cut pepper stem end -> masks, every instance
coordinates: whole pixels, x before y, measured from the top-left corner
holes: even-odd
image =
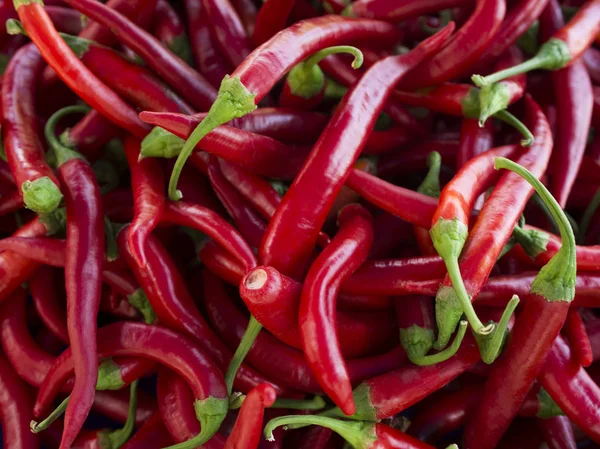
[[[462,320],[459,324],[458,332],[451,346],[436,354],[427,355],[417,358],[413,358],[409,355],[411,362],[420,366],[427,366],[436,364],[447,360],[456,354],[460,347],[466,333],[468,322]]]
[[[479,346],[482,360],[487,364],[493,363],[499,355],[504,343],[507,330],[511,317],[519,303],[519,299],[517,295],[513,295],[502,315],[498,324],[494,323],[489,323],[492,328],[493,332],[486,335],[479,334],[475,336]]]
[[[181,192],[177,190],[178,180],[184,165],[190,155],[202,138],[215,128],[230,121],[235,118],[240,118],[253,111],[257,108],[255,101],[255,95],[244,86],[239,78],[233,77],[226,75],[222,82],[216,99],[206,116],[198,126],[193,131],[186,141],[177,159],[170,178],[168,191],[170,199],[176,201],[182,198]]]
[[[23,183],[21,187],[24,203],[27,208],[39,214],[47,214],[53,212],[59,205],[63,197],[63,196],[58,186],[48,177],[44,176],[33,181],[27,181]]]
[[[38,433],[46,429],[56,421],[59,417],[63,415],[67,407],[70,397],[66,397],[61,403],[48,417],[39,423],[34,420],[30,421],[30,429],[32,433]]]
[[[261,330],[263,326],[252,316],[251,316],[246,330],[226,371],[225,378],[226,383],[229,395],[232,393],[233,384],[238,371],[242,363]]]

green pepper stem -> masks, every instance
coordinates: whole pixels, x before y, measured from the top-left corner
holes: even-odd
[[[314,54],[301,63],[307,68],[314,66],[327,57],[334,54],[347,53],[353,55],[354,59],[351,65],[353,69],[357,69],[361,67],[364,61],[363,54],[358,48],[351,46],[332,46],[319,51]]]
[[[420,357],[409,357],[411,362],[419,366],[428,366],[443,362],[454,356],[460,347],[466,333],[468,322],[464,321],[459,322],[459,328],[456,336],[451,346],[448,347],[442,351],[435,354],[427,355]]]
[[[546,188],[533,174],[523,167],[505,158],[495,158],[495,167],[507,169],[517,174],[523,178],[535,189],[549,209],[559,228],[562,244],[560,249],[540,271],[532,283],[531,288],[531,293],[540,295],[549,301],[565,301],[570,302],[574,299],[576,271],[576,242],[572,227],[564,211]]]
[[[106,248],[107,257],[106,255],[108,261],[115,261],[119,256],[119,252],[117,246],[116,238],[116,234],[112,224],[110,220],[105,215],[104,219],[104,223],[106,239],[106,243],[107,249]]]
[[[146,324],[154,324],[157,318],[156,314],[151,305],[146,295],[140,287],[135,292],[129,295],[127,299],[130,305],[139,310],[142,315]]]
[[[495,117],[511,126],[521,133],[523,137],[520,143],[522,147],[528,147],[532,145],[534,141],[534,136],[524,123],[511,114],[507,110],[502,110],[495,113]]]
[[[490,335],[476,338],[480,349],[482,360],[487,364],[493,363],[500,353],[504,342],[504,339],[511,317],[520,301],[517,295],[513,295],[502,315],[500,320],[496,326],[494,323],[494,332]]]
[[[59,167],[68,161],[75,158],[84,159],[82,155],[62,144],[62,143],[56,135],[55,130],[58,123],[66,116],[72,114],[79,113],[83,114],[89,112],[90,108],[84,105],[76,105],[63,108],[54,113],[46,123],[44,131],[46,139],[48,143],[54,152]]]
[[[325,400],[321,396],[315,395],[312,399],[308,400],[282,399],[277,399],[271,408],[279,408],[301,410],[319,410],[323,409],[326,405]]]
[[[600,205],[600,187],[594,195],[592,199],[586,208],[583,214],[580,222],[578,235],[577,240],[579,244],[583,244],[585,239],[586,234],[592,219],[596,211]]]
[[[36,434],[46,429],[56,421],[59,417],[63,415],[66,410],[69,401],[70,395],[61,402],[61,404],[54,410],[53,410],[49,416],[39,423],[34,420],[30,421],[30,431]]]
[[[264,435],[268,441],[274,441],[273,431],[278,427],[293,424],[312,425],[316,425],[330,429],[340,435],[354,447],[359,448],[364,447],[365,442],[376,438],[375,433],[375,425],[371,423],[344,421],[323,416],[307,415],[292,415],[275,418],[268,422],[264,430]]]
[[[325,85],[325,89],[324,94],[325,98],[331,99],[338,100],[344,97],[348,90],[348,88],[338,83],[334,80],[330,78],[326,78]]]
[[[442,162],[440,153],[433,151],[428,156],[427,162],[429,170],[425,178],[417,190],[418,192],[434,198],[439,197],[441,192],[439,176]]]
[[[110,449],[120,449],[130,438],[135,428],[137,405],[137,390],[138,380],[136,380],[130,384],[130,400],[127,418],[123,428],[107,433],[106,436],[110,445]]]
[[[231,396],[233,385],[237,372],[250,349],[263,327],[253,316],[251,316],[246,330],[243,337],[238,346],[228,367],[225,375],[225,379],[228,391]]]

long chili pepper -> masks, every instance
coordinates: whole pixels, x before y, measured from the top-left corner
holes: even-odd
[[[120,129],[110,121],[104,118],[101,114],[94,110],[90,110],[76,125],[62,132],[61,139],[65,145],[76,150],[90,160],[94,160],[98,158],[101,151],[106,144],[119,135]]]
[[[213,241],[209,240],[199,252],[198,255],[200,260],[205,266],[209,270],[220,278],[232,285],[238,286],[246,272],[245,268],[236,258]]]
[[[346,96],[312,151],[310,156],[283,199],[268,227],[267,232],[259,250],[260,263],[271,265],[283,273],[296,277],[300,276],[306,269],[305,265],[329,210],[349,173],[369,134],[366,130],[372,127],[396,81],[400,79],[408,70],[441,47],[446,41],[455,26],[451,24],[442,31],[422,43],[409,53],[401,56],[392,56],[382,60],[371,68]],[[327,174],[316,179],[313,174],[317,172]],[[324,170],[334,164],[336,170]],[[352,125],[356,121],[360,121],[360,125]],[[358,109],[362,114],[355,114]]]
[[[0,416],[2,424],[2,434],[6,448],[10,442],[10,447],[16,449],[35,449],[39,448],[39,443],[38,436],[29,431],[29,425],[32,401],[31,393],[27,386],[22,382],[4,357],[0,357],[0,401],[1,409]]]
[[[576,270],[575,249],[575,239],[571,226],[559,205],[536,177],[522,167],[504,158],[496,158],[495,167],[506,168],[527,180],[544,200],[558,224],[564,244],[561,249],[541,271],[531,284],[531,289],[524,307],[511,333],[510,339],[501,359],[495,365],[486,383],[482,400],[466,427],[465,434],[466,448],[494,448],[517,413],[530,387],[542,367],[543,362],[566,319],[570,302],[574,299]]]
[[[470,324],[476,333],[483,335],[498,335],[498,328],[492,323],[484,326],[474,313],[470,303],[477,295],[488,276],[497,258],[508,239],[533,190],[529,183],[516,174],[508,173],[501,177],[480,213],[474,226],[464,244],[466,235],[465,220],[457,221],[446,221],[432,220],[433,225],[440,224],[432,228],[432,238],[437,249],[447,264],[449,271],[436,297],[436,319],[438,326],[438,338],[433,347],[442,348],[447,344],[450,332],[454,330],[463,312],[467,315]],[[546,169],[552,148],[552,139],[548,123],[543,113],[530,97],[526,97],[527,121],[532,124],[535,140],[531,148],[518,159],[519,164],[531,171],[534,176],[541,176]],[[493,362],[500,347],[489,344],[487,349],[483,350],[484,362]],[[489,337],[500,343],[498,338]],[[512,204],[507,210],[505,204]],[[455,265],[459,256],[458,267]]]
[[[398,31],[392,25],[370,20],[358,20],[352,21],[334,16],[327,16],[304,21],[286,28],[252,52],[232,74],[224,79],[219,90],[220,94],[203,121],[196,128],[188,139],[179,156],[169,184],[169,198],[179,200],[176,190],[179,173],[188,157],[198,142],[213,129],[237,117],[241,117],[253,111],[280,78],[295,65],[317,51],[346,40],[359,41],[376,36],[381,45],[394,42],[399,36]],[[294,41],[293,51],[290,51],[289,41]]]
[[[302,350],[302,342],[298,325],[298,313],[302,284],[280,273],[272,267],[262,266],[247,272],[243,280],[239,283],[240,295],[253,316],[270,332],[280,340],[287,344]],[[396,333],[396,324],[393,318],[387,311],[383,313],[350,313],[343,311],[336,311],[336,324],[337,334],[342,354],[347,358],[362,356],[389,348],[389,344]]]
[[[431,152],[438,152],[443,160],[451,165],[456,161],[458,150],[459,140],[443,140],[432,138],[428,140],[411,146],[409,151],[396,152],[381,156],[378,161],[377,166],[377,175],[385,180],[395,176],[420,170],[426,167],[426,162]]]
[[[591,365],[593,361],[593,356],[591,344],[589,339],[583,322],[580,314],[578,310],[574,308],[569,310],[563,329],[573,353],[576,358],[582,366],[587,367]]]
[[[600,0],[591,0],[586,3],[566,25],[553,34],[553,36],[542,45],[534,57],[522,63],[486,76],[474,75],[472,79],[476,85],[485,89],[490,89],[492,84],[520,73],[525,73],[535,69],[556,70],[564,68],[576,61],[591,44],[600,30]]]
[[[111,121],[141,138],[147,134],[147,128],[139,119],[135,111],[109,88],[91,73],[72,52],[60,37],[44,9],[40,0],[14,0],[15,8],[28,34],[46,61],[57,73],[64,82],[87,103]]]
[[[592,380],[583,367],[581,367],[576,359],[572,358],[568,344],[559,336],[554,342],[537,380],[548,392],[552,398],[570,419],[574,423],[592,439],[596,442],[600,441],[600,406],[600,387]]]
[[[166,429],[159,413],[155,412],[136,432],[133,436],[121,449],[159,449],[172,444],[173,442],[169,434]]]
[[[243,403],[237,419],[233,428],[225,444],[224,449],[257,449],[261,436],[264,409],[273,405],[276,398],[276,391],[268,384],[263,384],[256,387],[248,393]]]
[[[569,419],[564,416],[558,416],[549,418],[541,419],[536,420],[538,426],[541,430],[549,449],[576,449],[577,445],[572,426]]]
[[[111,391],[97,391],[94,400],[93,411],[105,416],[118,423],[125,423],[128,417],[129,399],[129,392],[125,389]],[[156,411],[157,407],[155,398],[147,394],[142,390],[137,392],[137,407],[135,419],[136,426],[140,426],[146,422]]]
[[[154,16],[154,22],[152,28],[153,34],[170,50],[188,64],[190,64],[192,60],[191,48],[184,24],[177,12],[169,3],[167,0],[158,0]]]
[[[230,70],[230,65],[223,55],[216,48],[210,32],[210,27],[209,18],[200,1],[194,0],[185,0],[185,5],[191,48],[195,63],[198,70],[207,80],[213,87],[218,88],[222,79],[227,75]]]
[[[90,0],[66,0],[65,2],[81,12],[91,19],[107,27],[126,45],[142,57],[152,70],[162,78],[174,89],[187,99],[191,105],[201,110],[207,110],[216,97],[215,90],[199,73],[190,67],[183,61],[164,47],[158,40],[130,21],[122,15],[101,3]]]
[[[471,4],[473,0],[428,0],[419,2],[415,2],[408,0],[402,0],[391,3],[385,0],[359,0],[352,3],[345,8],[342,14],[351,17],[360,17],[384,20],[398,22],[430,13],[441,11],[445,9]]]
[[[482,127],[480,127],[477,120],[466,118],[462,121],[461,132],[456,163],[458,171],[472,159],[492,148],[493,144],[493,129],[489,121]]]
[[[72,34],[79,34],[82,30],[85,21],[83,17],[80,13],[69,8],[57,6],[47,6],[45,8],[52,21],[57,29],[62,32]]]
[[[148,265],[144,267],[139,266],[134,260],[126,244],[126,228],[118,235],[118,244],[120,252],[143,289],[159,320],[165,325],[199,340],[205,349],[223,371],[227,368],[231,353],[211,329],[195,306],[191,297],[173,261],[155,236],[150,235],[146,241],[144,259]],[[237,378],[236,387],[242,391],[248,391],[256,385],[265,382],[264,378],[246,367],[242,367]]]
[[[165,207],[166,199],[164,193],[164,181],[162,169],[156,160],[145,158],[140,160],[140,153],[141,141],[131,136],[126,136],[124,143],[124,148],[131,174],[131,182],[134,199],[134,215],[128,230],[127,243],[132,255],[138,264],[145,265],[144,256],[144,248],[146,240],[153,230],[160,222]]]
[[[66,314],[59,301],[55,280],[57,271],[49,267],[41,266],[29,280],[29,284],[34,305],[38,314],[48,329],[64,343],[68,343],[69,339],[66,323]]]
[[[268,0],[263,3],[256,18],[255,27],[252,36],[252,40],[255,46],[259,46],[274,36],[276,33],[285,28],[289,16],[295,4],[295,0]]]
[[[2,90],[2,104],[3,116],[2,125],[4,146],[8,162],[18,190],[22,196],[26,206],[36,212],[43,213],[52,212],[59,204],[62,198],[58,181],[52,170],[45,161],[44,150],[37,131],[37,119],[35,111],[35,91],[37,79],[44,66],[44,61],[35,45],[29,44],[21,49],[11,60],[3,77]]]
[[[67,324],[70,343],[74,350],[75,368],[75,383],[65,418],[65,428],[60,448],[69,448],[80,430],[91,407],[97,379],[96,334],[96,318],[99,308],[102,280],[102,267],[104,256],[104,222],[99,187],[91,167],[79,154],[65,147],[53,136],[47,137],[57,159],[58,173],[65,198],[67,218],[67,239],[65,273],[65,281],[67,297]],[[65,110],[69,112],[75,110],[80,111],[82,107],[72,107]],[[56,114],[64,116],[65,108]]]

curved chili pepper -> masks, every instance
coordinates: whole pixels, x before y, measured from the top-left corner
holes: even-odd
[[[159,413],[155,412],[141,427],[133,436],[121,449],[158,449],[164,447],[173,443],[164,425]]]
[[[2,106],[3,114],[2,125],[4,146],[8,162],[18,190],[26,206],[36,212],[43,213],[52,212],[59,204],[62,198],[58,180],[45,160],[44,150],[38,134],[38,128],[35,110],[35,88],[38,77],[44,66],[44,61],[34,44],[29,44],[18,51],[16,55],[11,60],[3,77],[2,90]]]
[[[384,179],[388,179],[394,176],[410,173],[419,170],[424,169],[430,153],[435,151],[440,154],[441,158],[451,166],[456,160],[459,144],[459,140],[443,140],[433,137],[424,142],[414,144],[409,147],[409,151],[395,152],[390,154],[386,154],[379,158],[377,165],[377,172],[378,176]]]
[[[350,21],[336,16],[329,16],[307,20],[288,27],[275,38],[267,42],[255,50],[244,60],[229,77],[224,78],[219,90],[220,94],[205,118],[190,135],[179,156],[169,184],[169,197],[174,200],[180,198],[176,191],[178,176],[185,162],[196,145],[202,138],[219,125],[226,123],[234,118],[243,116],[255,110],[258,104],[287,71],[314,52],[344,40],[360,41],[376,35],[379,43],[394,42],[398,36],[398,32],[393,26],[379,22],[367,20]],[[289,41],[294,41],[293,51],[290,51]]]
[[[37,252],[31,254],[31,259],[46,265],[61,267],[65,267],[65,240],[46,237],[8,237],[0,241],[0,250],[8,250],[27,257],[28,251],[37,250]]]
[[[503,353],[503,357],[495,365],[486,383],[482,400],[465,429],[465,442],[467,448],[494,448],[516,415],[524,400],[530,387],[542,367],[543,362],[566,319],[570,303],[573,299],[576,274],[575,239],[572,229],[560,206],[535,176],[522,167],[504,158],[496,158],[495,167],[508,169],[522,177],[533,186],[537,193],[544,199],[559,227],[564,243],[561,249],[541,271],[532,282],[531,289],[524,307],[511,333],[511,339]]]
[[[268,40],[281,30],[285,28],[288,18],[295,4],[295,0],[266,0],[259,10],[256,20],[254,30],[252,34],[252,40],[255,46],[259,46]]]
[[[463,220],[454,222],[432,221],[434,225],[439,222],[441,226],[432,229],[432,238],[437,249],[447,263],[452,258],[451,265],[447,265],[454,279],[447,275],[436,297],[436,319],[438,326],[438,338],[433,347],[442,348],[448,343],[449,333],[454,330],[463,312],[468,316],[469,321],[475,332],[493,339],[498,343],[502,341],[489,336],[497,334],[498,329],[493,323],[486,326],[476,317],[470,304],[471,300],[476,297],[485,282],[503,247],[509,239],[513,229],[533,189],[526,181],[514,174],[509,173],[502,176],[485,204],[463,247],[466,231]],[[548,123],[543,113],[538,106],[530,97],[526,97],[527,121],[533,124],[535,140],[531,148],[518,159],[519,164],[524,166],[536,176],[541,176],[546,169],[552,148],[552,139]],[[489,345],[482,353],[485,363],[495,359],[499,348]],[[460,254],[460,259],[457,271],[456,262]],[[503,205],[511,204],[509,210]],[[448,223],[448,227],[444,230],[444,223]]]
[[[593,361],[593,356],[591,344],[587,334],[585,326],[577,309],[570,309],[567,316],[564,327],[564,332],[570,345],[572,352],[582,366],[587,367],[591,365]]]
[[[113,391],[97,391],[94,400],[93,411],[114,421],[120,423],[125,423],[128,417],[129,399],[129,392],[125,389]],[[135,420],[136,426],[140,426],[147,422],[157,410],[156,399],[152,396],[146,394],[143,390],[139,390],[137,394],[137,407]]]
[[[85,23],[85,20],[80,13],[69,8],[58,6],[52,6],[46,5],[45,9],[58,30],[65,33],[74,34],[80,34]]]
[[[213,241],[209,240],[200,251],[198,255],[200,260],[208,270],[215,274],[220,278],[232,285],[238,286],[246,273],[244,266],[230,253],[225,250]]]
[[[538,377],[540,383],[569,418],[594,441],[600,441],[600,406],[600,388],[579,364],[577,360],[571,357],[570,350],[566,342],[559,336],[555,340]]]
[[[93,160],[97,159],[101,150],[111,140],[119,135],[120,129],[110,121],[106,119],[95,110],[91,110],[75,125],[67,130],[62,134],[61,139],[65,145],[76,150],[85,156],[89,160]]]
[[[177,12],[169,3],[167,0],[158,0],[154,16],[153,33],[166,47],[188,64],[190,64],[192,60],[191,48],[185,28],[184,24]]]
[[[148,129],[139,119],[135,111],[109,88],[91,73],[71,51],[58,34],[42,5],[41,0],[14,0],[15,8],[28,34],[46,61],[57,73],[64,82],[87,103],[108,119],[141,138],[147,134]]]
[[[218,88],[223,78],[227,75],[230,70],[229,64],[221,53],[216,48],[210,32],[209,19],[201,1],[193,0],[185,0],[185,7],[187,18],[187,23],[190,36],[191,50],[197,67],[199,71],[213,87]]]
[[[166,200],[164,193],[164,181],[162,169],[156,160],[150,159],[140,159],[140,153],[141,141],[128,135],[124,141],[124,148],[131,174],[131,182],[134,199],[134,215],[128,230],[127,243],[132,255],[138,264],[142,266],[146,264],[144,257],[144,248],[148,237],[156,226],[160,223],[165,206]]]
[[[396,81],[400,79],[413,66],[437,50],[444,44],[454,27],[452,23],[443,31],[423,42],[411,52],[401,56],[393,56],[382,60],[371,68],[344,98],[342,106],[338,107],[334,116],[316,144],[298,176],[286,194],[271,221],[259,250],[259,258],[262,263],[274,266],[278,270],[293,277],[299,277],[305,271],[307,259],[312,251],[319,231],[336,196],[349,174],[351,167],[368,137],[367,129],[371,129]],[[315,179],[313,172],[328,174]],[[323,169],[333,164],[337,167],[334,171]],[[360,121],[360,125],[353,125],[354,121]],[[361,115],[353,114],[360,109]],[[298,219],[298,214],[302,215],[302,220]],[[300,226],[303,232],[298,232]],[[347,133],[350,128],[353,132]]]
[[[418,17],[430,13],[441,11],[445,9],[473,4],[472,0],[428,0],[417,2],[409,0],[402,0],[391,3],[385,0],[359,0],[350,4],[343,10],[342,14],[351,17],[360,17],[392,21],[397,23],[408,19]]]
[[[39,446],[38,436],[29,431],[29,425],[32,401],[30,390],[27,387],[19,378],[12,368],[4,358],[0,356],[0,392],[0,404],[3,440],[10,443],[11,448],[18,449],[37,449]]]
[[[60,304],[58,298],[58,294],[55,282],[57,271],[49,267],[41,266],[29,280],[29,284],[34,305],[38,314],[46,327],[57,337],[64,343],[68,343],[69,339],[66,323],[66,313]]]
[[[273,405],[276,398],[276,393],[272,386],[268,384],[263,384],[256,387],[248,393],[243,403],[237,419],[233,428],[225,444],[224,449],[256,449],[260,443],[264,409]]]
[[[572,427],[569,418],[562,416],[536,420],[538,426],[541,430],[547,445],[551,449],[576,449],[577,445]]]
[[[189,101],[191,105],[201,110],[208,109],[216,96],[215,90],[202,76],[183,61],[164,47],[158,40],[130,21],[122,15],[101,3],[90,0],[65,0],[65,2],[81,12],[91,19],[107,27],[126,45],[142,57],[152,70]],[[137,136],[142,137],[146,134]]]

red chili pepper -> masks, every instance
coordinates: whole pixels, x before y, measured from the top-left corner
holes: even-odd
[[[185,25],[175,9],[171,6],[167,0],[158,0],[154,16],[153,28],[153,34],[170,50],[188,64],[192,62],[191,46],[185,29]]]
[[[29,280],[29,284],[34,305],[37,312],[46,327],[57,337],[64,343],[68,343],[69,339],[66,323],[66,313],[59,302],[56,281],[58,272],[52,268],[41,266]]]
[[[392,25],[370,20],[358,20],[352,21],[334,16],[328,16],[301,22],[285,29],[274,38],[258,48],[245,59],[230,76],[225,78],[220,88],[221,93],[206,117],[190,136],[179,156],[169,184],[169,197],[175,200],[180,198],[176,191],[178,176],[185,162],[196,145],[202,138],[219,125],[226,123],[234,118],[243,116],[253,111],[280,78],[295,65],[317,51],[345,40],[361,41],[377,36],[378,42],[383,45],[388,42],[393,43],[398,36],[398,31]],[[288,45],[291,41],[295,42],[293,48]]]
[[[35,104],[35,90],[37,79],[44,66],[44,61],[34,44],[29,44],[21,49],[11,60],[3,77],[2,90],[2,102],[3,118],[2,122],[4,147],[9,165],[14,178],[17,189],[27,207],[39,213],[48,213],[53,211],[59,204],[62,198],[58,181],[52,170],[45,161],[44,150],[38,134],[38,128]]]
[[[582,57],[582,59],[587,69],[591,79],[597,84],[600,80],[600,51],[594,48],[590,48],[586,50]]]
[[[140,428],[133,436],[121,449],[144,449],[161,448],[172,444],[173,442],[168,433],[158,412],[156,412]]]
[[[45,8],[52,21],[57,29],[62,32],[72,34],[79,34],[82,30],[84,23],[84,18],[80,13],[69,8],[58,6],[50,6],[46,5]],[[11,18],[16,18],[16,15]]]
[[[0,250],[7,251],[11,251],[27,257],[29,251],[35,250],[37,253],[31,253],[31,260],[47,265],[59,267],[64,267],[66,258],[65,253],[65,240],[46,237],[15,237],[13,236],[0,240]]]
[[[384,179],[388,179],[400,175],[413,172],[424,168],[430,153],[435,151],[439,153],[442,159],[452,166],[457,157],[459,142],[458,140],[443,140],[432,137],[426,141],[412,145],[405,151],[383,155],[378,161],[377,166],[377,172],[378,176]]]
[[[571,308],[568,313],[563,330],[571,348],[573,354],[582,366],[587,367],[591,365],[593,361],[593,356],[591,344],[586,331],[585,327],[578,310],[574,308]]]
[[[571,357],[569,345],[559,336],[554,343],[537,379],[568,417],[595,442],[600,442],[600,388],[590,377],[576,359]]]
[[[0,414],[2,425],[3,440],[8,443],[10,442],[11,449],[34,449],[39,447],[38,436],[32,433],[29,429],[29,425],[32,401],[31,393],[27,386],[22,382],[9,364],[3,357],[0,357],[0,387],[2,392],[0,399],[1,410]]]
[[[84,14],[91,19],[107,27],[126,45],[142,57],[152,70],[189,101],[191,105],[201,110],[208,109],[217,96],[215,90],[202,76],[183,61],[164,47],[158,40],[137,26],[122,15],[101,3],[91,0],[64,0],[70,5]]]
[[[569,418],[562,416],[555,417],[536,420],[538,426],[541,430],[549,449],[577,449],[577,444],[572,426]]]
[[[266,407],[270,407],[274,404],[276,397],[276,391],[268,384],[262,384],[250,391],[243,403],[237,419],[233,428],[224,446],[225,449],[256,449],[261,439],[262,424],[264,411]]]
[[[465,118],[462,123],[460,139],[457,156],[457,170],[459,170],[464,166],[472,159],[492,148],[493,144],[493,128],[488,121],[484,127],[480,127],[477,120]]]
[[[111,122],[106,119],[95,110],[91,110],[74,126],[64,132],[62,138],[67,146],[74,149],[82,154],[89,160],[93,160],[97,159],[104,146],[111,140],[119,135],[120,129]]]
[[[71,51],[60,37],[44,9],[40,0],[14,0],[16,10],[28,34],[46,61],[57,73],[64,82],[87,103],[111,121],[141,138],[147,134],[148,129],[139,119],[136,112],[110,89],[91,73]]]
[[[209,270],[220,278],[232,285],[238,286],[246,272],[244,266],[232,255],[214,242],[209,240],[199,252],[198,256],[200,260],[205,266]]]
[[[293,277],[298,277],[305,271],[307,259],[312,251],[319,231],[336,196],[339,192],[368,136],[367,129],[371,129],[396,81],[400,79],[412,67],[442,46],[453,29],[452,23],[438,34],[422,43],[411,52],[405,55],[388,57],[372,67],[345,97],[342,105],[336,109],[336,113],[323,133],[297,177],[283,199],[268,227],[265,237],[259,250],[259,260]],[[328,174],[315,179],[314,172]],[[361,114],[355,114],[355,110],[361,109]],[[325,169],[335,165],[335,170]],[[298,233],[300,226],[303,232]],[[352,123],[360,121],[356,126]]]
[[[123,423],[127,420],[129,404],[129,392],[125,389],[113,391],[97,391],[94,400],[93,411],[107,417],[116,422]],[[136,417],[136,426],[140,426],[147,422],[157,410],[156,399],[142,390],[138,390]]]
[[[24,207],[24,202],[22,196],[24,195],[17,190],[13,190],[12,192],[4,195],[0,198],[0,216],[5,216],[18,211]]]
[[[259,46],[274,36],[278,32],[286,27],[286,23],[295,3],[295,0],[267,0],[262,5],[256,18],[255,27],[252,36],[253,45]]]
[[[281,274],[271,267],[258,267],[248,272],[240,284],[240,295],[254,317],[270,332],[281,341],[295,348],[302,349],[302,342],[298,325],[298,310],[302,288],[302,284],[288,277]],[[347,358],[363,356],[384,350],[390,349],[397,328],[395,320],[387,311],[383,313],[350,313],[343,311],[337,311],[336,320],[337,333],[342,354]],[[338,300],[343,301],[343,297]]]
[[[486,383],[482,400],[466,427],[465,434],[466,448],[494,448],[516,415],[524,400],[530,387],[542,367],[543,362],[566,319],[569,307],[575,293],[576,263],[575,256],[575,238],[569,222],[561,208],[537,178],[521,166],[503,158],[496,158],[495,167],[508,169],[522,177],[533,186],[550,210],[559,227],[564,243],[561,249],[534,279],[524,307],[511,333],[511,339],[503,352],[503,356],[495,365]]]
[[[223,78],[227,75],[230,70],[230,65],[223,55],[217,49],[210,33],[210,25],[208,16],[202,5],[202,1],[192,0],[185,0],[185,7],[187,18],[187,22],[190,38],[191,48],[198,71],[203,75],[212,86],[218,88]]]
[[[467,5],[468,7],[473,3],[472,0],[427,0],[418,2],[414,2],[410,0],[401,0],[391,3],[385,0],[359,0],[352,3],[344,9],[343,15],[351,17],[360,17],[377,19],[391,21],[398,23],[411,18],[415,18],[430,13],[441,11],[445,9]]]

